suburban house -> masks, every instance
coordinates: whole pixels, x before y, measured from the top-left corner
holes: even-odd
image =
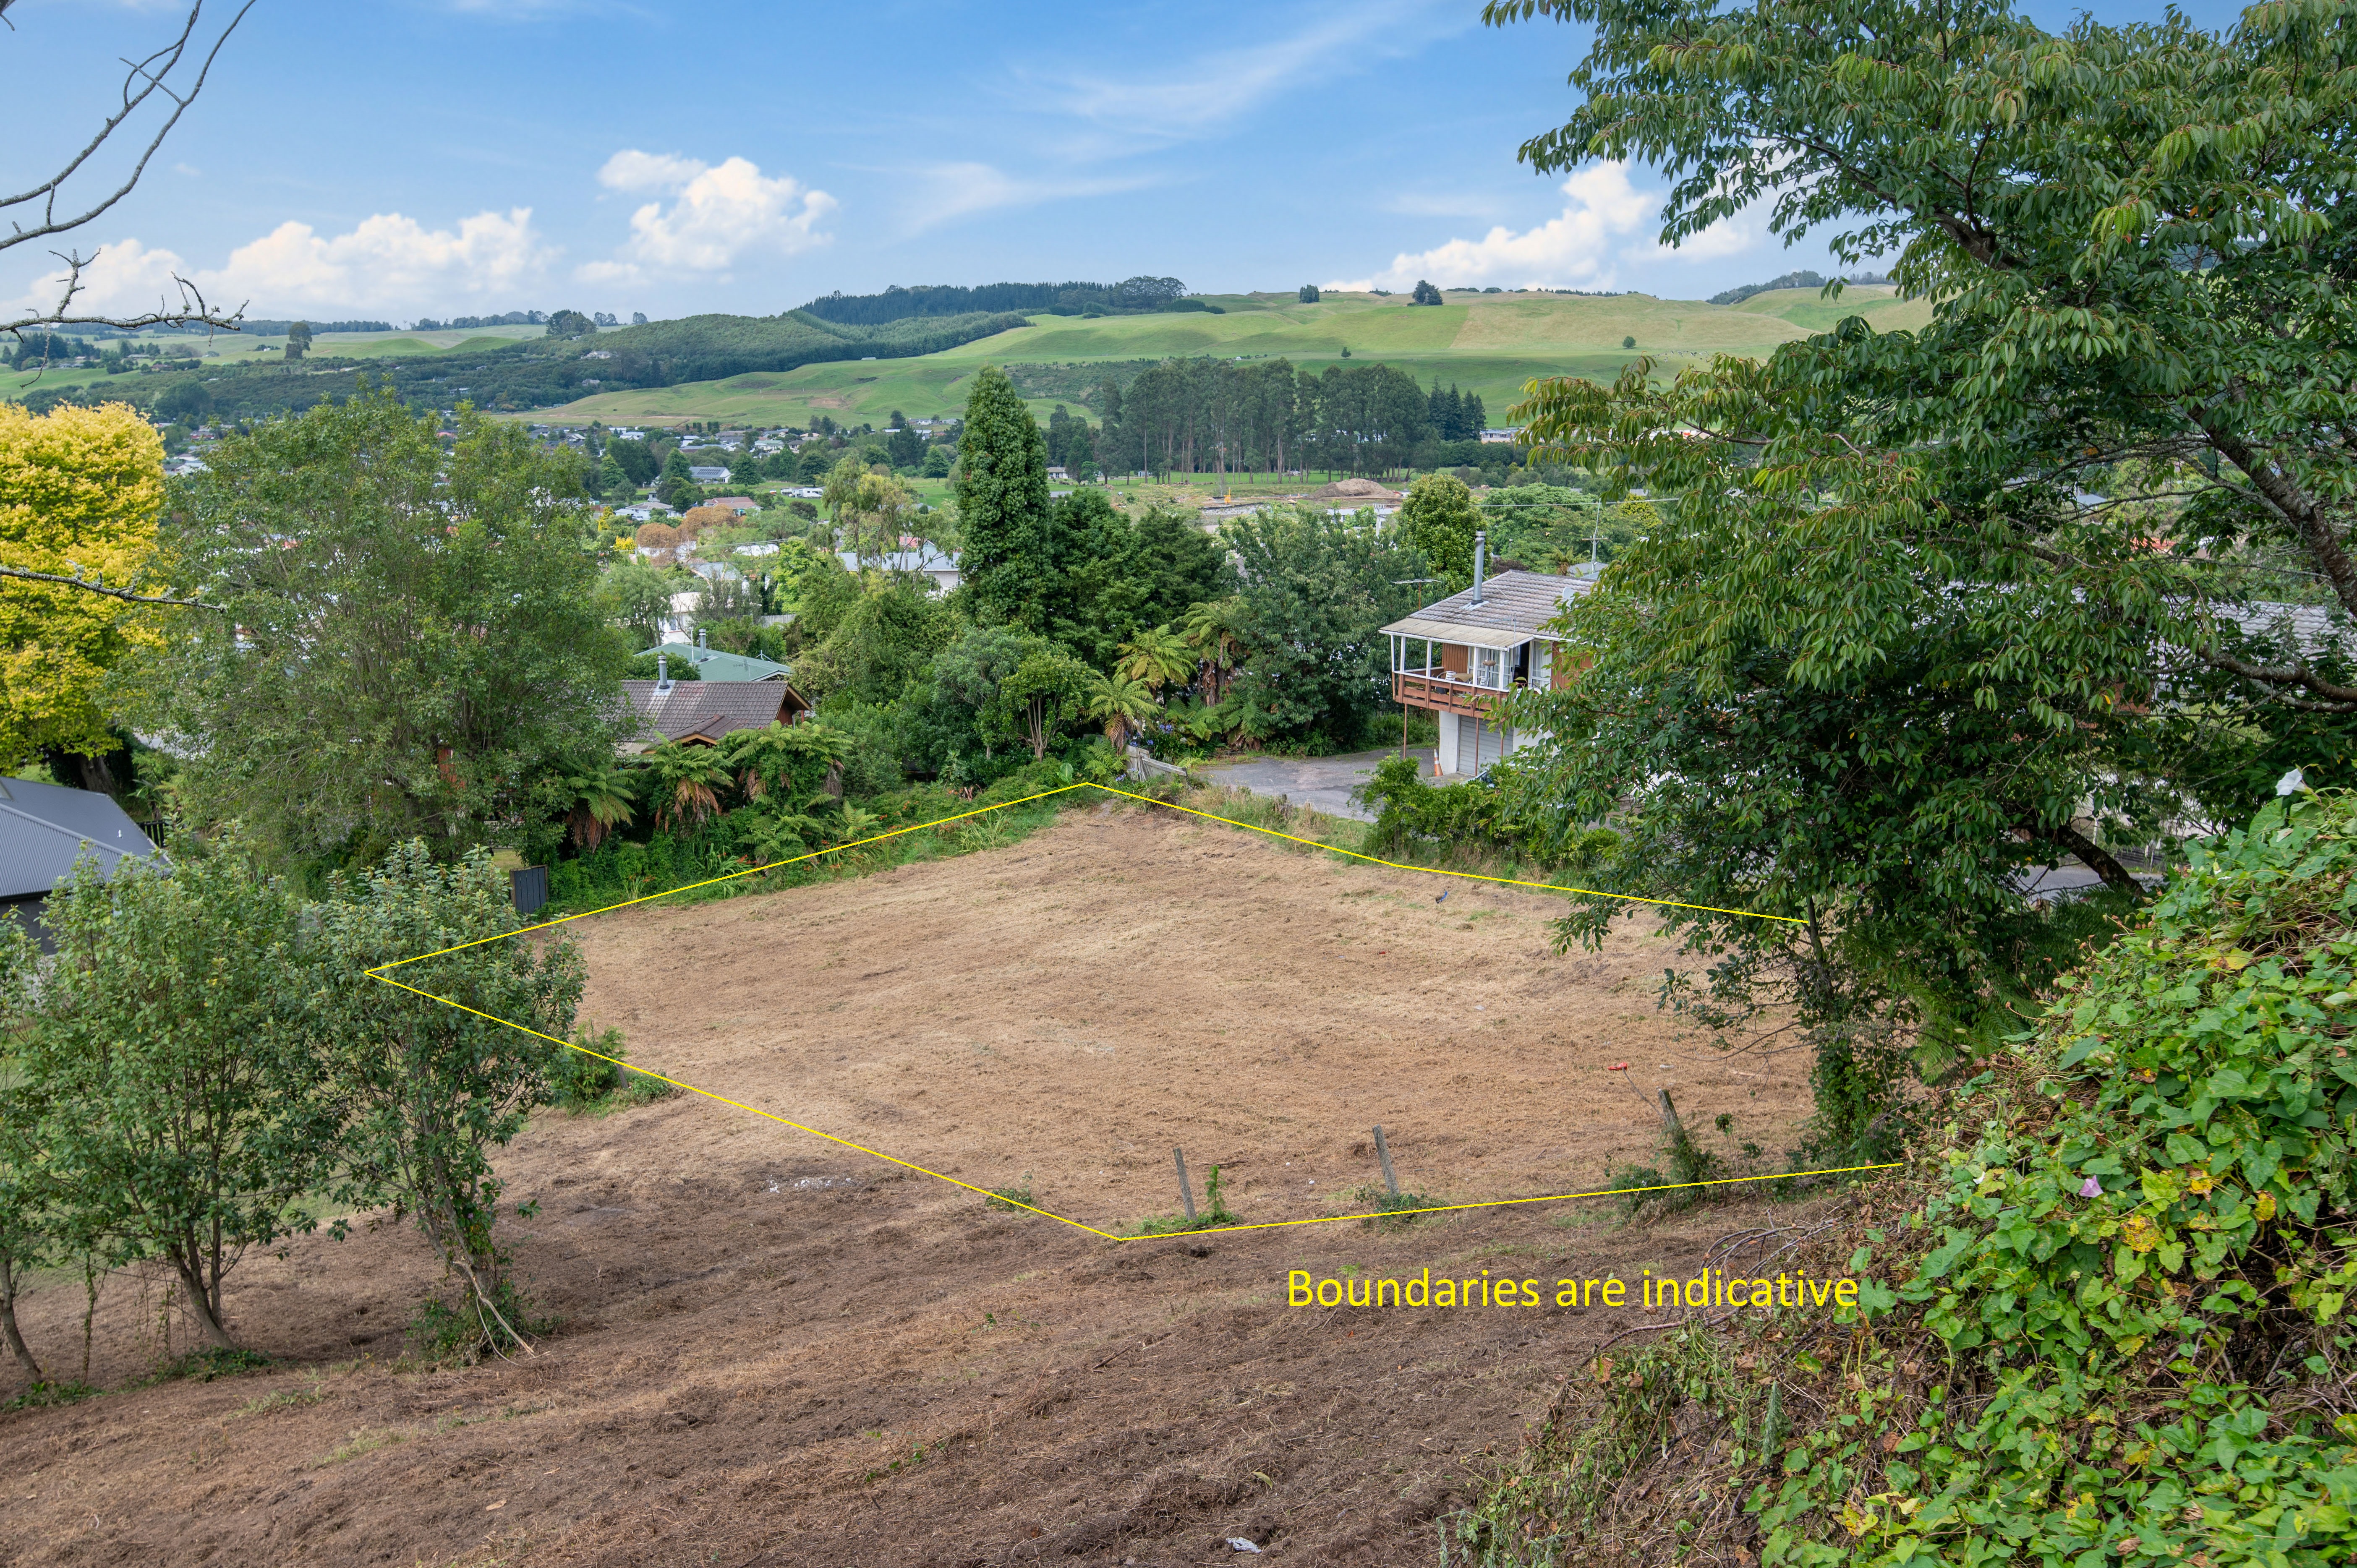
[[[54,951],[54,942],[39,918],[48,897],[85,853],[94,857],[100,875],[112,881],[125,863],[155,859],[158,865],[169,865],[158,850],[111,796],[100,792],[12,779],[0,779],[0,919],[13,911],[23,920],[44,952]]]
[[[790,677],[790,667],[775,661],[709,649],[707,632],[699,631],[694,645],[682,640],[665,640],[655,650],[679,664],[694,666],[701,681],[721,682],[784,682]]]
[[[928,542],[916,549],[904,549],[888,553],[881,559],[886,571],[920,574],[931,579],[933,592],[944,594],[956,590],[962,580],[958,556],[945,553]],[[836,553],[846,569],[856,573],[860,569],[860,558],[856,551],[841,550]]]
[[[762,510],[759,502],[748,496],[726,496],[708,499],[701,504],[706,506],[726,508],[735,512],[740,517],[758,512]]]
[[[730,478],[730,469],[724,466],[691,465],[688,470],[691,481],[698,485],[710,485],[726,483]]]
[[[1513,691],[1567,685],[1579,661],[1563,655],[1556,638],[1544,629],[1565,602],[1593,588],[1593,575],[1560,576],[1520,570],[1485,576],[1486,542],[1477,536],[1473,585],[1381,629],[1392,641],[1393,695],[1403,706],[1434,713],[1438,725],[1436,773],[1458,778],[1475,775],[1534,737],[1516,732],[1498,711]]]
[[[783,679],[740,682],[708,680],[680,682],[668,679],[668,654],[658,661],[661,673],[657,681],[626,681],[621,683],[625,699],[642,720],[640,727],[617,748],[625,756],[642,753],[666,742],[712,745],[734,731],[800,723],[811,714],[811,704]]]

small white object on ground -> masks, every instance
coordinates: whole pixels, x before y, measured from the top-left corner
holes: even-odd
[[[1259,1554],[1262,1550],[1246,1538],[1227,1538],[1227,1543],[1235,1552]]]

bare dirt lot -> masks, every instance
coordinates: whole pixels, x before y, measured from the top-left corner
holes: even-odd
[[[157,1356],[163,1297],[118,1280],[99,1306],[91,1380],[120,1391],[78,1405],[0,1417],[0,1562],[10,1563],[1187,1563],[1240,1560],[1228,1536],[1304,1563],[1431,1563],[1435,1521],[1518,1436],[1587,1347],[1660,1315],[1636,1310],[1292,1307],[1286,1273],[1532,1276],[1693,1272],[1707,1241],[1752,1217],[1728,1208],[1623,1230],[1595,1202],[1475,1212],[1382,1232],[1351,1224],[1113,1244],[718,1105],[682,1098],[599,1119],[544,1114],[500,1160],[511,1198],[542,1206],[508,1235],[532,1296],[563,1324],[532,1356],[469,1369],[396,1365],[404,1316],[438,1282],[424,1247],[399,1227],[252,1259],[231,1278],[231,1326],[280,1367],[231,1380],[128,1387]],[[1691,1124],[1729,1111],[1741,1134],[1781,1148],[1806,1103],[1797,1058],[1723,1059],[1652,1011],[1661,946],[1627,933],[1598,956],[1552,957],[1544,928],[1560,901],[1407,875],[1344,865],[1164,813],[1079,811],[1013,848],[731,903],[605,917],[573,927],[592,968],[586,1018],[623,1027],[636,1061],[985,1187],[1030,1179],[1041,1205],[1111,1230],[1178,1207],[1169,1148],[1224,1169],[1232,1207],[1251,1221],[1348,1212],[1345,1191],[1377,1180],[1367,1128],[1383,1123],[1404,1185],[1458,1201],[1577,1190],[1654,1145],[1652,1090],[1672,1085]],[[36,1347],[72,1371],[84,1302],[79,1280],[42,1286],[21,1310]]]

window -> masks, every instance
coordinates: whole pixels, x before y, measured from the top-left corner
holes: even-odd
[[[1505,684],[1502,673],[1501,650],[1492,648],[1478,648],[1476,651],[1476,685],[1502,690]]]

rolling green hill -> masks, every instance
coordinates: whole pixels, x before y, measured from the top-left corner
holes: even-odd
[[[1881,329],[1919,327],[1930,318],[1928,303],[1899,300],[1890,286],[1852,286],[1833,305],[1810,289],[1765,292],[1735,307],[1632,295],[1451,294],[1443,306],[1413,306],[1400,297],[1331,295],[1317,305],[1301,305],[1291,294],[1204,296],[1225,313],[1085,317],[1047,317],[935,353],[890,361],[813,363],[797,369],[594,395],[535,415],[557,423],[725,419],[802,426],[823,413],[844,424],[881,424],[891,410],[928,418],[962,410],[969,378],[983,364],[1055,367],[1064,374],[1021,378],[1067,388],[1088,383],[1084,368],[1179,356],[1286,359],[1310,371],[1345,362],[1384,362],[1480,393],[1499,419],[1532,377],[1569,374],[1609,379],[1637,354],[1651,354],[1670,372],[1717,351],[1754,356],[1857,314]],[[1033,398],[1043,415],[1056,402],[1085,405],[1084,395]]]
[[[560,423],[733,420],[802,426],[824,413],[845,424],[882,424],[893,409],[922,418],[961,411],[972,375],[984,362],[1019,367],[1017,381],[1043,416],[1057,403],[1091,408],[1100,367],[1123,380],[1164,357],[1285,358],[1302,369],[1379,361],[1480,394],[1493,421],[1501,421],[1532,377],[1569,374],[1609,380],[1637,354],[1652,355],[1668,373],[1716,352],[1754,355],[1857,314],[1883,330],[1921,325],[1931,307],[1880,286],[1852,286],[1834,304],[1812,289],[1763,292],[1730,307],[1650,296],[1450,293],[1441,306],[1411,306],[1403,297],[1340,294],[1304,306],[1291,293],[1205,296],[1220,311],[1091,317],[982,315],[904,319],[876,327],[845,326],[796,312],[775,317],[701,316],[606,331],[582,339],[549,339],[542,328],[319,335],[307,361],[286,363],[283,338],[220,337],[199,345],[204,359],[114,377],[96,369],[0,374],[0,397],[123,398],[147,406],[173,386],[197,381],[216,413],[265,415],[349,394],[367,374],[419,404],[447,408],[461,399]]]

